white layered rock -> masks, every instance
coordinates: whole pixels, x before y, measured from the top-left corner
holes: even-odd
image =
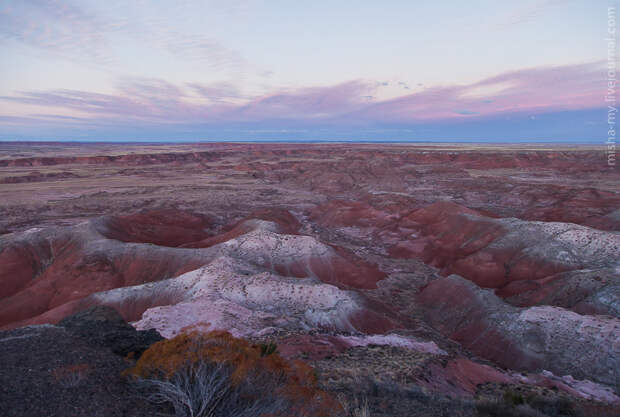
[[[140,320],[133,324],[138,329],[156,328],[164,337],[172,337],[185,327],[196,326],[204,330],[211,329],[227,330],[236,336],[248,336],[261,335],[278,328],[305,330],[318,327],[346,331],[354,330],[347,318],[353,313],[361,309],[354,294],[314,279],[303,279],[283,277],[269,272],[257,272],[254,267],[229,257],[220,257],[207,266],[172,279],[137,287],[115,290],[116,296],[122,297],[126,292],[138,291],[142,293],[167,291],[176,294],[182,300],[174,304],[147,309]],[[107,303],[114,302],[110,298],[112,292],[100,295]]]

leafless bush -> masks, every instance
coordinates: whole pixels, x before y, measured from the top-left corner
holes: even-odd
[[[301,361],[288,361],[274,351],[268,354],[246,340],[234,337],[227,332],[215,331],[204,333],[192,329],[173,338],[157,342],[144,352],[134,367],[124,371],[124,375],[132,377],[148,400],[167,408],[169,415],[195,417],[255,417],[259,416],[280,417],[340,417],[341,408],[337,401],[326,392],[319,389],[314,369]]]
[[[450,398],[415,385],[405,385],[393,380],[380,380],[373,377],[361,377],[356,379],[355,383],[342,390],[338,397],[343,407],[347,409],[347,417],[356,417],[352,410],[361,405],[362,416],[376,413],[385,414],[385,404],[389,404],[389,412],[394,416],[405,416],[412,417],[416,416],[431,417],[445,416],[456,417],[476,417],[476,411],[472,400]]]
[[[356,397],[351,401],[344,394],[340,393],[337,397],[344,411],[348,417],[371,417],[370,411],[367,398],[365,398],[362,400]]]
[[[150,402],[167,407],[172,411],[167,414],[179,417],[217,417],[221,416],[240,417],[258,417],[264,415],[278,416],[289,406],[284,399],[275,396],[271,393],[275,387],[256,377],[249,377],[240,384],[234,385],[231,378],[232,374],[231,368],[225,365],[200,361],[178,369],[171,377],[167,377],[136,380],[137,386]]]

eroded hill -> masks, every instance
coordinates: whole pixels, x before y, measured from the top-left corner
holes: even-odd
[[[251,340],[276,343],[283,357],[303,359],[315,366],[326,389],[353,393],[371,381],[374,386],[358,394],[369,396],[376,415],[406,415],[381,403],[382,396],[408,405],[417,389],[453,400],[500,396],[507,388],[569,397],[587,411],[597,404],[610,410],[619,406],[620,362],[620,253],[618,173],[604,165],[603,153],[592,149],[551,149],[352,145],[212,145],[101,149],[85,147],[76,155],[27,148],[0,159],[0,190],[3,234],[0,238],[0,326],[6,330],[32,324],[57,323],[66,316],[99,305],[111,306],[138,330],[155,329],[165,337],[173,337],[185,328],[221,329]]]

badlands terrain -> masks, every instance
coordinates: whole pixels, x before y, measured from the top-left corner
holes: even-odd
[[[153,406],[126,393],[121,371],[129,365],[128,353],[141,352],[158,339],[178,336],[185,329],[222,330],[255,343],[274,343],[281,357],[301,360],[313,367],[321,388],[346,402],[367,401],[371,416],[618,416],[620,408],[620,170],[607,166],[604,151],[595,147],[532,145],[330,144],[194,144],[190,145],[1,143],[0,152],[0,415],[154,415]],[[83,381],[68,388],[58,383],[58,369],[86,361],[90,364]],[[95,331],[114,324],[114,352]],[[81,320],[99,322],[84,333]]]

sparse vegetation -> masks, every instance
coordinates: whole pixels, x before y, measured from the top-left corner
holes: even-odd
[[[260,344],[261,356],[267,356],[272,354],[277,353],[277,345],[274,343],[270,342],[265,344]]]
[[[318,389],[314,370],[303,362],[285,360],[276,353],[275,345],[254,346],[225,332],[218,331],[206,333],[193,331],[155,344],[145,351],[134,367],[126,372],[133,377],[137,386],[149,401],[161,405],[170,415],[198,417],[227,416],[252,417],[267,416],[271,417],[286,416],[329,417],[343,414],[340,404],[326,393]]]
[[[140,379],[136,381],[138,387],[145,395],[147,400],[168,409],[169,414],[176,416],[201,417],[222,416],[226,415],[244,417],[251,417],[269,415],[277,415],[278,411],[287,407],[285,400],[268,391],[266,386],[260,385],[257,378],[249,378],[237,384],[231,384],[232,370],[230,366],[203,361],[198,362],[181,367],[168,378],[152,378]],[[273,384],[269,384],[270,388],[274,388]]]
[[[509,404],[516,406],[521,405],[525,403],[525,401],[522,395],[514,391],[510,390],[506,390],[504,393],[504,401]]]
[[[382,380],[371,377],[359,377],[350,385],[342,385],[338,388],[339,392],[337,397],[347,413],[347,417],[379,416],[384,417],[390,416],[425,417],[475,417],[475,408],[472,400],[450,398],[430,391],[426,391],[422,387],[414,385],[405,385],[392,380]]]
[[[551,399],[536,395],[529,395],[525,397],[523,395],[511,390],[505,390],[502,400],[494,400],[478,401],[476,405],[478,416],[483,417],[581,417],[582,413],[575,409],[574,404],[567,399],[560,397]]]
[[[371,417],[371,415],[367,398],[365,398],[362,400],[356,397],[350,402],[345,395],[341,393],[337,397],[343,409],[347,416],[352,417]]]
[[[90,365],[85,363],[81,364],[69,365],[59,367],[52,370],[52,374],[55,379],[59,384],[61,386],[65,388],[73,388],[79,386],[87,377],[90,370]]]

